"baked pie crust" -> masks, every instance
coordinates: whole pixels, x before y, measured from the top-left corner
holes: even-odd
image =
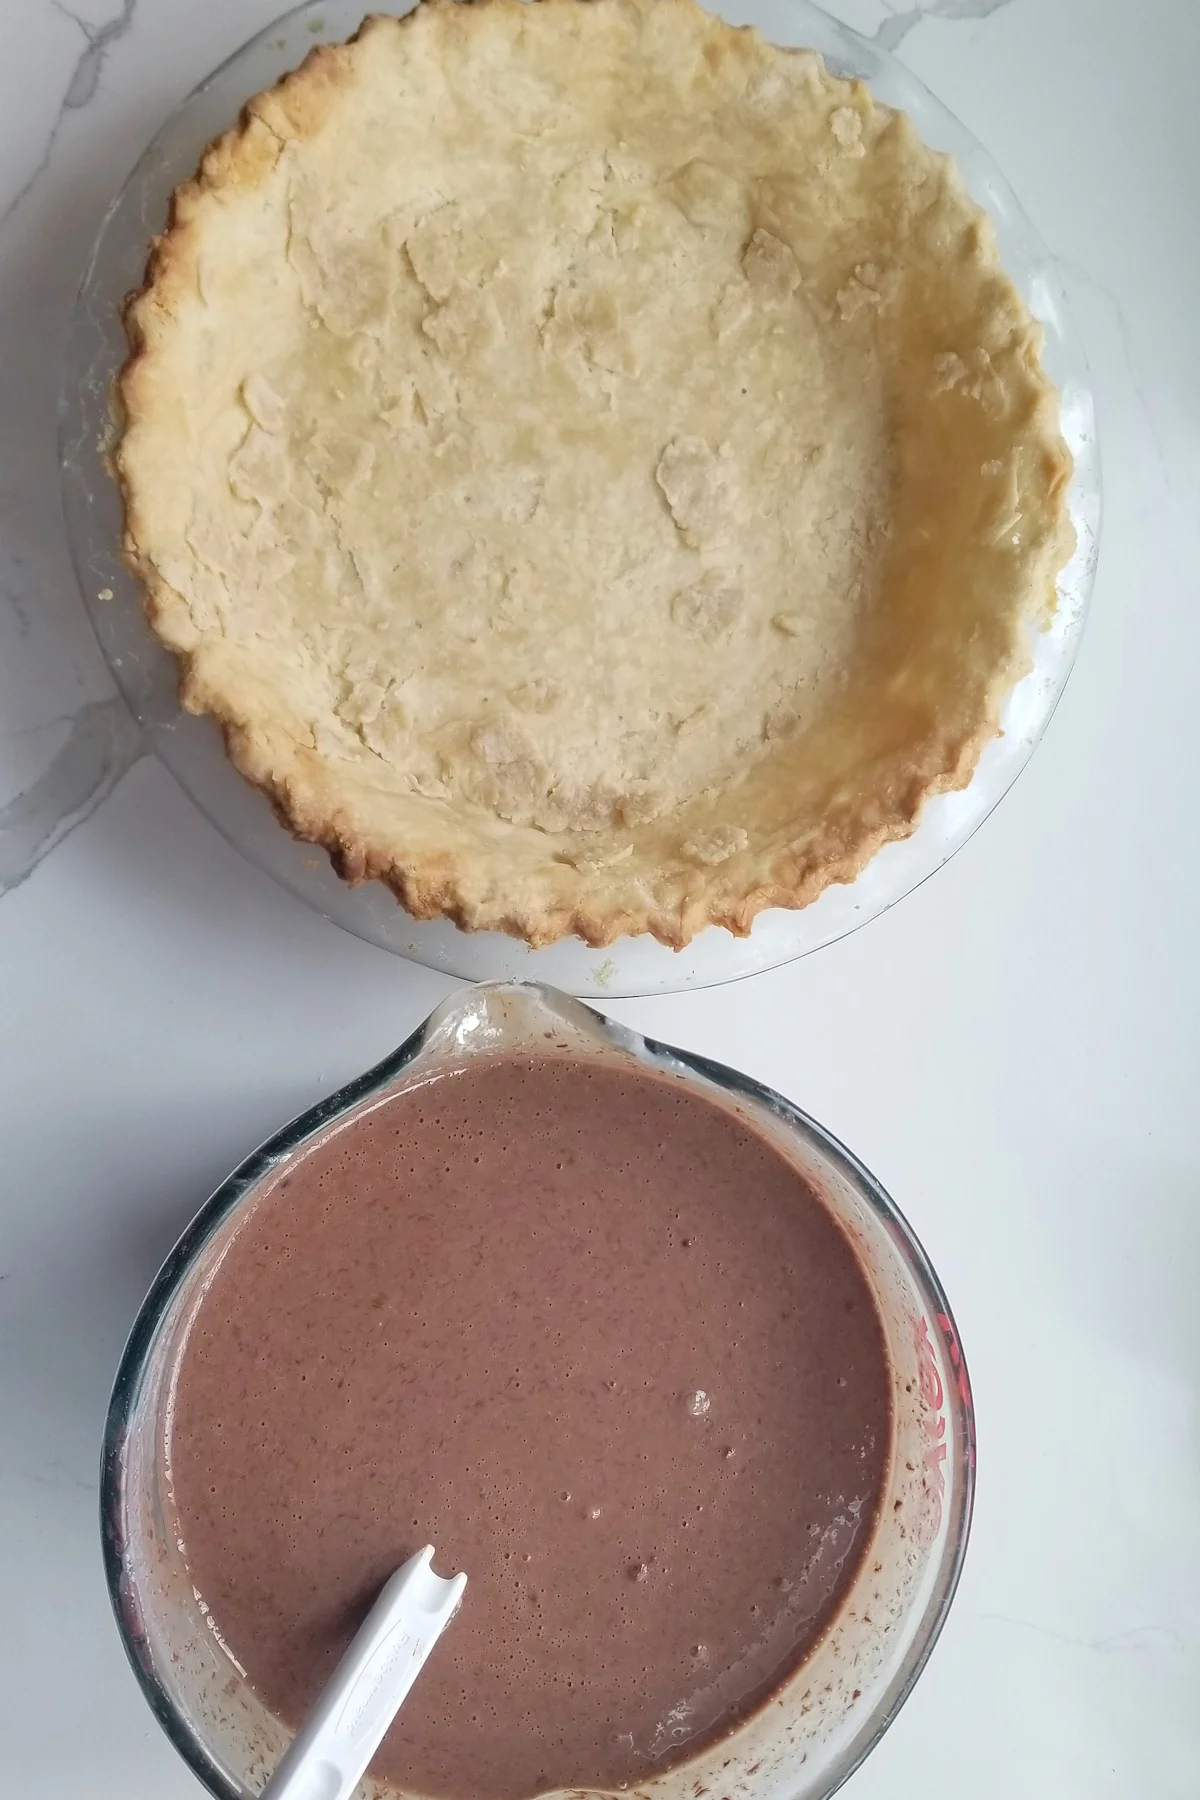
[[[349,45],[317,49],[297,72],[254,101],[181,190],[126,318],[132,353],[120,383],[126,423],[114,459],[126,506],[126,548],[157,634],[181,659],[183,705],[220,721],[229,754],[297,836],[326,847],[344,878],[384,880],[412,914],[549,942],[571,932],[596,945],[643,930],[676,947],[713,922],[744,934],[762,908],[802,906],[913,827],[926,795],[966,784],[1055,599],[1055,578],[1072,549],[1057,398],[1039,363],[1040,331],[999,265],[992,229],[952,166],[858,83],[833,78],[815,53],[778,49],[682,0],[426,0],[404,19],[370,18]]]

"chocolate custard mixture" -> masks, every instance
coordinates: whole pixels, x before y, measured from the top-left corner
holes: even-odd
[[[636,1784],[726,1733],[773,1694],[833,1618],[870,1540],[890,1450],[890,1375],[881,1326],[865,1276],[838,1225],[791,1165],[742,1119],[670,1079],[600,1060],[501,1057],[440,1077],[334,1134],[263,1195],[235,1239],[198,1311],[181,1360],[169,1448],[174,1495],[191,1575],[224,1641],[268,1706],[293,1725],[304,1715],[385,1577],[428,1541],[440,1574],[467,1571],[466,1597],[383,1744],[372,1770],[406,1790],[441,1800],[524,1800],[548,1788]]]

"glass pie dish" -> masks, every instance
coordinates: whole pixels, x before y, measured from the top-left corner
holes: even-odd
[[[177,704],[175,664],[145,624],[136,583],[120,561],[121,507],[104,463],[114,429],[109,406],[113,379],[127,353],[119,302],[141,282],[149,237],[164,222],[170,191],[193,171],[202,147],[234,118],[243,101],[299,62],[314,42],[346,38],[360,22],[360,8],[347,0],[303,7],[270,27],[203,83],[158,134],[103,223],[82,289],[67,349],[62,416],[63,503],[83,593],[115,677],[151,745],[206,814],[241,851],[318,911],[369,941],[466,979],[543,978],[576,993],[635,994],[706,985],[767,969],[822,946],[875,916],[939,868],[985,818],[1029,757],[1064,685],[1082,626],[1095,558],[1099,489],[1092,410],[1083,361],[1049,257],[990,158],[898,62],[828,18],[807,0],[760,0],[726,9],[735,23],[754,23],[770,41],[819,49],[836,73],[863,76],[880,99],[909,113],[925,141],[954,155],[971,190],[996,224],[1002,262],[1046,331],[1045,365],[1063,392],[1063,432],[1076,460],[1069,505],[1079,544],[1059,583],[1059,605],[1048,628],[1030,632],[1031,671],[1008,696],[1000,736],[987,746],[968,788],[928,801],[915,834],[878,852],[852,883],[830,887],[806,908],[764,913],[745,938],[711,927],[678,952],[643,934],[596,950],[573,938],[537,950],[499,933],[464,933],[447,920],[414,921],[379,882],[351,889],[339,880],[323,853],[290,838],[261,794],[246,784],[227,761],[214,722],[185,715]]]
[[[745,1118],[805,1175],[848,1235],[876,1298],[892,1374],[893,1425],[890,1464],[872,1539],[833,1625],[769,1703],[719,1743],[638,1787],[647,1800],[690,1800],[704,1789],[739,1800],[820,1800],[834,1791],[876,1743],[898,1711],[933,1648],[955,1591],[966,1548],[974,1487],[974,1421],[967,1372],[950,1306],[920,1244],[891,1199],[851,1153],[789,1101],[726,1067],[643,1038],[553,990],[532,984],[484,984],[445,1002],[395,1053],[285,1128],[244,1162],[202,1208],[165,1263],[137,1319],[116,1379],[105,1434],[101,1483],[101,1525],[109,1590],[124,1646],[148,1702],[181,1755],[218,1800],[239,1800],[260,1790],[290,1737],[286,1727],[266,1710],[219,1639],[186,1568],[173,1518],[167,1451],[175,1378],[189,1324],[218,1265],[261,1189],[314,1147],[384,1100],[483,1058],[512,1053],[606,1060],[664,1071]],[[360,1791],[365,1800],[400,1800],[393,1789],[368,1780]]]

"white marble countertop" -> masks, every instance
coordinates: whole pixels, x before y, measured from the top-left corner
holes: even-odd
[[[1094,370],[1105,462],[1107,518],[1094,609],[1076,671],[1042,748],[998,813],[942,874],[856,936],[789,968],[725,990],[613,1006],[626,1021],[740,1065],[790,1094],[851,1144],[887,1184],[924,1239],[950,1291],[972,1366],[979,1419],[979,1499],[968,1567],[945,1635],[902,1717],[850,1785],[856,1800],[1192,1800],[1200,1782],[1200,1158],[1194,1121],[1200,1064],[1196,686],[1200,649],[1200,177],[1193,108],[1200,83],[1200,7],[1182,0],[841,0],[834,10],[900,53],[994,153],[1061,263]],[[73,292],[102,210],[154,129],[198,78],[274,14],[278,0],[5,0],[0,106],[0,968],[5,1196],[0,1215],[0,1787],[33,1800],[182,1800],[201,1792],[160,1733],[126,1668],[103,1588],[96,1516],[96,1457],[109,1384],[129,1323],[162,1255],[207,1191],[259,1138],[395,1044],[451,984],[339,933],[239,861],[135,742],[89,634],[62,540],[53,439],[58,359]]]

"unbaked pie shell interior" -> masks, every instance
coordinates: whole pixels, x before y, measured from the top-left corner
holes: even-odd
[[[180,657],[183,705],[220,721],[230,756],[297,835],[325,847],[347,880],[382,879],[410,912],[547,943],[573,932],[594,945],[640,931],[679,947],[710,923],[744,934],[762,908],[803,906],[913,827],[929,794],[965,785],[1055,600],[1055,581],[1072,548],[1058,398],[1040,365],[1040,330],[1000,266],[992,230],[951,165],[860,83],[833,78],[815,53],[778,49],[682,0],[427,0],[404,19],[375,18],[254,101],[181,190],[126,319],[132,354],[120,381],[126,423],[114,459],[126,506],[126,552],[143,585],[153,630]]]

